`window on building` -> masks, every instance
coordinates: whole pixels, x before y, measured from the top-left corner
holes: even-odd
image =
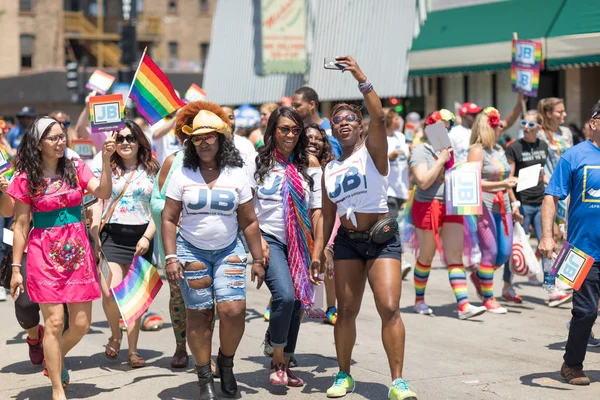
[[[176,42],[169,42],[168,46],[169,48],[169,59],[173,61],[178,59],[178,43]]]
[[[33,53],[35,37],[31,35],[21,35],[20,38],[21,65],[21,68],[31,68],[33,65],[32,58],[33,60]]]
[[[19,0],[19,11],[22,12],[32,12],[33,10],[33,0]]]
[[[202,13],[206,13],[209,11],[209,7],[208,0],[200,0],[200,12]]]
[[[207,60],[209,48],[209,44],[210,43],[204,42],[200,44],[200,60],[201,68],[204,69]]]
[[[177,0],[168,0],[168,12],[172,13],[176,13],[177,11]]]

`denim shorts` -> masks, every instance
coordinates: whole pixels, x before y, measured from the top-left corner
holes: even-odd
[[[178,235],[177,240],[177,255],[182,265],[184,278],[180,280],[181,291],[187,309],[203,310],[214,308],[214,298],[219,303],[233,301],[246,301],[246,269],[247,255],[240,240],[238,239],[225,248],[216,250],[202,250],[197,248]],[[200,262],[204,264],[204,268],[198,270],[188,271],[189,263]],[[238,256],[241,262],[229,262],[228,258]],[[192,282],[203,280],[205,282]],[[190,287],[190,282],[194,287]]]
[[[372,242],[368,239],[368,232],[351,233],[345,228],[340,226],[336,235],[333,247],[334,249],[333,260],[370,260],[382,258],[390,258],[398,260],[402,260],[402,246],[399,233],[385,243],[379,244]]]

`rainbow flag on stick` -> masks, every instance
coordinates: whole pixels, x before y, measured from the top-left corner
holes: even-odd
[[[162,286],[162,282],[157,270],[152,264],[140,256],[136,256],[133,260],[127,275],[119,285],[111,289],[111,291],[116,301],[125,325],[127,327],[133,324],[137,318],[141,316],[148,308],[158,293]]]
[[[127,98],[131,97],[136,103],[139,111],[146,120],[152,125],[171,113],[184,106],[185,104],[177,95],[169,80],[163,72],[146,53],[145,49],[135,75]]]

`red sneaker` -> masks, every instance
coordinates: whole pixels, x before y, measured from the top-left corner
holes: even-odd
[[[270,384],[278,386],[288,386],[288,379],[285,366],[282,364],[278,364],[274,365],[271,362],[270,373]]]
[[[470,274],[470,279],[475,287],[478,295],[480,299],[483,299],[483,295],[481,287],[481,283],[477,275],[476,271],[475,271]]]
[[[26,341],[29,347],[29,357],[33,365],[38,366],[43,364],[44,358],[43,344],[44,328],[42,325],[38,325],[38,340],[32,340],[27,336]]]
[[[295,375],[288,367],[286,371],[288,381],[287,386],[294,387],[301,387],[304,385],[304,381],[300,378]]]
[[[512,286],[509,286],[508,289],[504,290],[502,293],[502,297],[507,301],[517,303],[519,304],[523,302],[523,299],[517,294]]]

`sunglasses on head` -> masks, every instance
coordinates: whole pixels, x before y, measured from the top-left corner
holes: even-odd
[[[199,136],[193,136],[191,139],[192,143],[196,146],[202,143],[202,142],[206,142],[207,144],[211,145],[215,143],[217,139],[216,135],[201,135]]]
[[[284,135],[288,135],[291,131],[295,136],[299,136],[302,132],[302,129],[298,127],[291,128],[284,126],[278,126],[279,131]]]
[[[71,125],[70,121],[66,121],[62,122],[62,125],[66,128],[70,127],[70,123]]]
[[[520,125],[522,128],[526,128],[533,129],[539,126],[539,124],[538,123],[524,120],[520,120]]]
[[[117,144],[121,144],[125,142],[126,141],[130,144],[138,142],[134,134],[129,134],[125,136],[121,135],[117,135],[115,141]]]
[[[355,114],[351,113],[344,116],[337,116],[332,119],[332,122],[336,125],[340,124],[343,120],[346,120],[348,122],[353,122],[357,120],[357,116]]]

